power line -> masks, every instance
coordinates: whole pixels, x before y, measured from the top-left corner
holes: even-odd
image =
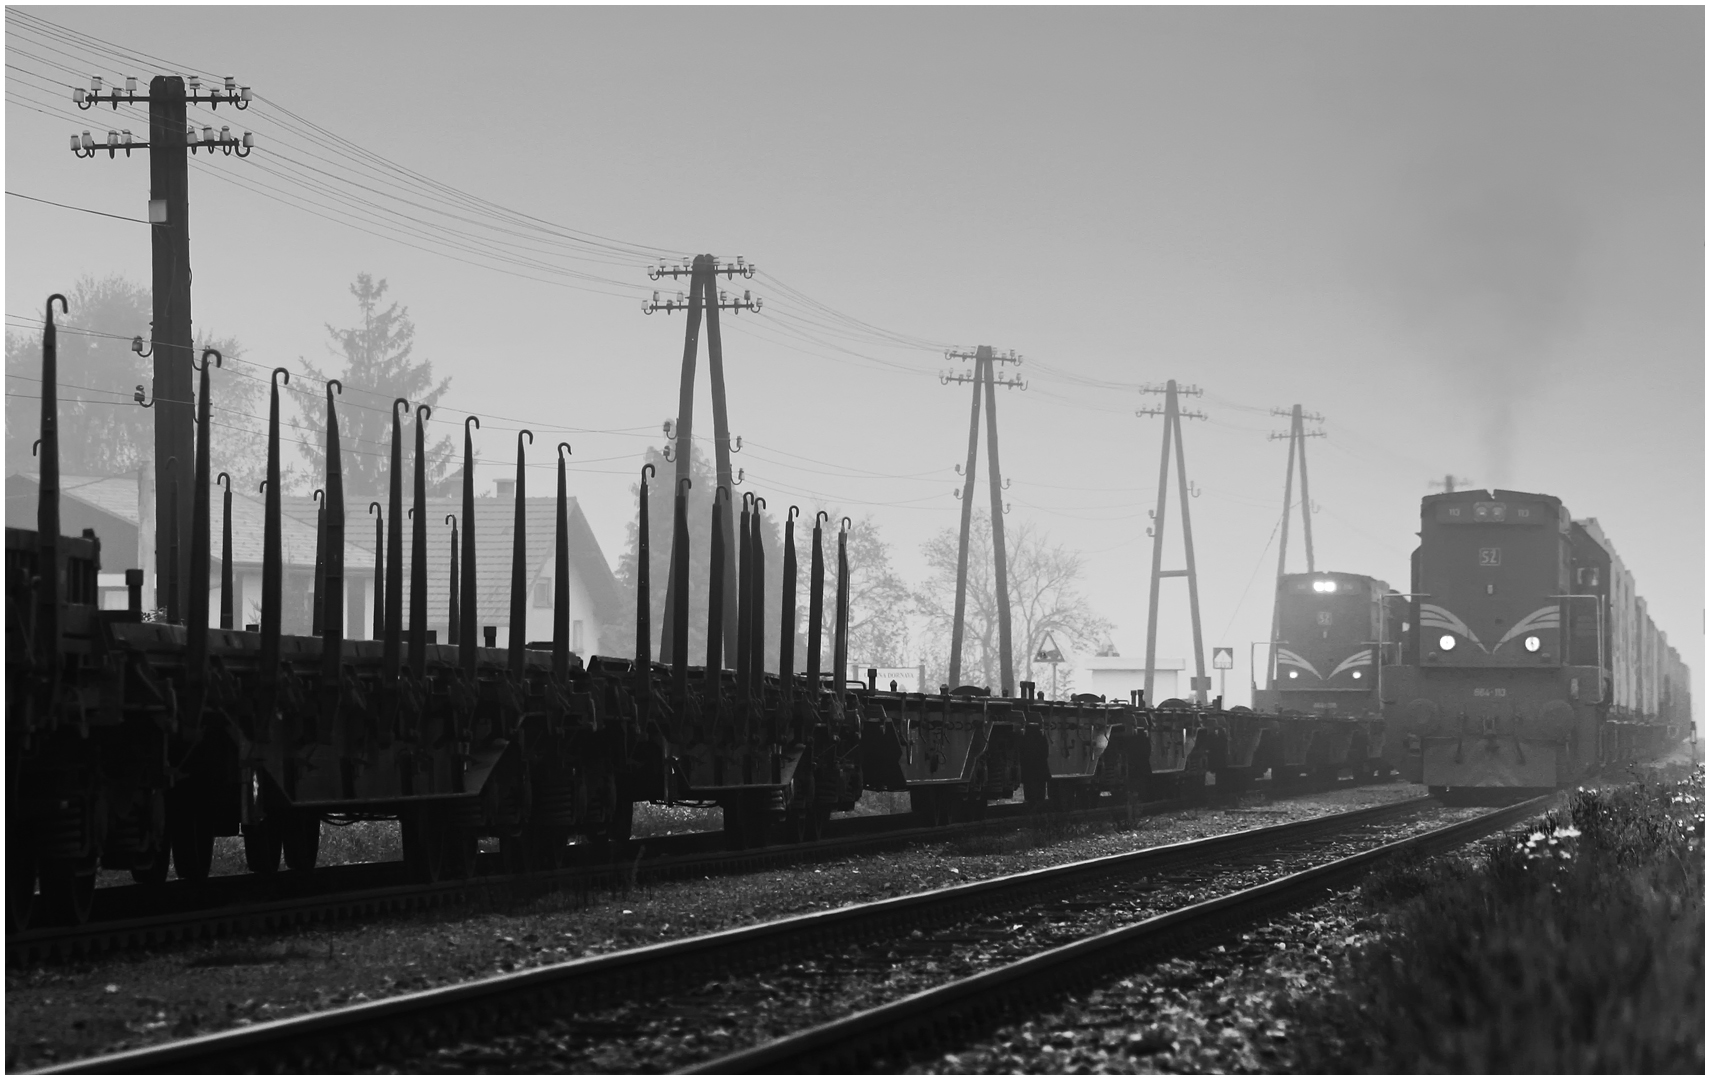
[[[151,224],[146,220],[127,217],[87,208],[52,201],[12,191],[6,190],[6,195],[53,206],[120,220],[146,224]]]

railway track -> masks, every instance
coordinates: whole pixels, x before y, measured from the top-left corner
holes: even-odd
[[[1040,951],[1019,960],[701,1064],[685,1071],[707,1073],[899,1071],[919,1054],[989,1025],[997,1017],[1026,1010],[1094,981],[1117,969],[1193,950],[1279,911],[1310,904],[1329,890],[1358,878],[1380,861],[1408,852],[1440,852],[1525,820],[1550,806],[1552,794],[1445,825],[1165,912],[1143,920]]]
[[[1021,805],[997,805],[982,821],[926,828],[908,813],[834,819],[828,838],[812,842],[726,852],[722,832],[681,834],[632,841],[613,858],[557,870],[517,874],[479,873],[471,878],[427,884],[407,881],[403,862],[324,867],[310,875],[235,875],[196,883],[172,882],[157,891],[134,885],[98,889],[94,921],[83,926],[34,929],[7,938],[7,965],[11,967],[254,933],[264,933],[387,915],[492,902],[505,897],[608,888],[640,882],[743,873],[806,861],[852,855],[905,843],[1011,829],[1040,817]],[[1128,815],[1128,807],[1108,806],[1050,814],[1048,820],[1060,823],[1090,822]],[[1184,801],[1139,804],[1134,812],[1146,814],[1185,808]],[[496,856],[479,868],[491,870],[498,865]]]
[[[654,1009],[741,973],[770,973],[835,949],[875,942],[919,941],[927,931],[968,924],[993,912],[1015,912],[1071,894],[1077,897],[1124,880],[1163,881],[1170,875],[1204,865],[1264,861],[1277,853],[1438,807],[1433,799],[1419,799],[1048,868],[573,961],[56,1066],[57,1072],[337,1071],[376,1066],[410,1068],[438,1045],[465,1040],[490,1045],[511,1033],[536,1031],[565,1022],[594,1040],[623,1041],[632,1024],[599,1020],[601,1012],[626,1001]],[[1469,837],[1498,826],[1491,818],[1454,834]],[[481,1064],[478,1060],[434,1058],[439,1067]],[[659,1065],[677,1069],[696,1062],[694,1057]],[[1509,810],[1504,822],[1530,810]],[[607,1071],[597,1061],[579,1066]],[[517,1061],[506,1052],[493,1060]],[[703,1049],[697,1060],[716,1057]]]

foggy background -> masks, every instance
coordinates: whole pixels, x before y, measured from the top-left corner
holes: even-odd
[[[1701,9],[306,9],[22,8],[139,55],[125,62],[23,33],[7,15],[6,190],[132,218],[146,217],[148,159],[73,159],[66,136],[120,125],[105,106],[79,114],[69,96],[93,74],[231,73],[266,99],[247,112],[193,110],[193,118],[257,132],[256,154],[193,163],[190,195],[197,334],[236,340],[253,363],[337,370],[326,330],[357,322],[350,284],[365,271],[415,320],[414,356],[449,380],[432,429],[452,437],[465,413],[481,414],[479,489],[512,471],[517,426],[537,433],[531,494],[549,493],[552,444],[573,443],[571,487],[614,568],[636,511],[631,484],[675,406],[683,317],[642,314],[648,263],[707,251],[758,263],[762,313],[722,319],[735,460],[768,503],[873,516],[898,576],[916,588],[931,577],[927,545],[959,520],[954,466],[966,456],[967,387],[940,385],[944,347],[986,344],[1023,353],[1026,392],[999,391],[998,413],[1011,528],[1025,523],[1083,559],[1080,588],[1123,656],[1142,656],[1160,421],[1135,418],[1138,385],[1174,378],[1203,387],[1207,422],[1184,421],[1206,647],[1233,646],[1230,702],[1245,702],[1248,643],[1268,636],[1286,448],[1270,408],[1298,402],[1327,419],[1308,447],[1318,568],[1372,574],[1405,591],[1420,499],[1442,475],[1560,496],[1576,517],[1597,517],[1704,694],[1703,13]],[[12,334],[35,333],[45,296],[87,275],[149,283],[147,226],[6,198],[6,321]],[[306,121],[441,183],[566,229],[622,241],[615,249],[571,245],[526,227],[480,255],[406,233],[408,208],[350,184],[339,154],[303,140]],[[1185,585],[1166,580],[1159,657],[1189,654]],[[703,344],[696,436],[712,436]],[[1165,568],[1181,565],[1173,489]],[[1296,510],[1289,569],[1305,569]],[[429,226],[492,232],[420,212]],[[931,638],[917,619],[911,654]]]

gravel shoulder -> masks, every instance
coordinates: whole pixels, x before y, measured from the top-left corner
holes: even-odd
[[[1108,854],[1416,797],[1424,793],[1419,786],[1394,783],[1215,808],[1200,808],[1143,819],[1134,827],[1040,825],[1009,833],[914,845],[903,850],[728,878],[659,883],[626,892],[564,893],[513,906],[447,918],[430,914],[276,935],[263,935],[7,972],[6,1065],[12,1071],[260,1021],[807,912]]]

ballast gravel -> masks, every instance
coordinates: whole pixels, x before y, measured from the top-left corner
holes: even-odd
[[[1069,942],[1263,882],[1460,819],[1477,811],[1438,809],[1371,825],[1347,836],[1204,867],[1181,867],[1153,878],[1121,879],[1081,887],[1073,896],[1027,901],[934,931],[913,930],[908,936],[839,946],[823,954],[712,980],[691,992],[613,1003],[613,1007],[559,1019],[535,1031],[474,1040],[388,1064],[399,1072],[475,1071],[632,1073],[675,1070],[972,975]]]
[[[7,971],[6,1064],[9,1070],[31,1068],[361,1001],[808,912],[1103,855],[1417,797],[1426,793],[1419,785],[1391,783],[1273,799],[1254,797],[1242,806],[1194,808],[1141,819],[1132,827],[1066,826],[1049,820],[1012,832],[911,845],[907,849],[738,876],[658,883],[624,891],[555,895],[497,910],[393,917],[316,929],[131,952]],[[719,1025],[709,1021],[700,1032],[709,1038]]]

